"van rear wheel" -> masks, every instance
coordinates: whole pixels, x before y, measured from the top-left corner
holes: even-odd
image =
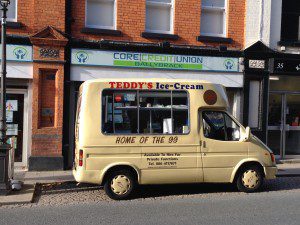
[[[132,195],[132,193],[136,187],[136,180],[132,173],[130,171],[126,170],[120,170],[118,171],[114,171],[110,173],[104,184],[104,189],[107,195],[112,199],[117,200],[121,200],[130,198]]]
[[[236,182],[238,190],[240,191],[249,193],[258,191],[262,186],[263,182],[263,174],[260,168],[256,166],[251,166],[243,169],[242,169],[238,175]]]

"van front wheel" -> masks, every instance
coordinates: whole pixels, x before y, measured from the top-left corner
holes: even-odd
[[[106,180],[104,184],[104,189],[106,193],[111,199],[118,200],[128,199],[132,194],[132,193],[136,186],[136,181],[133,176],[132,173],[126,170],[121,170],[119,171],[115,171],[110,174]]]
[[[262,187],[263,181],[263,175],[261,169],[256,166],[252,166],[242,169],[238,175],[236,182],[238,190],[240,191],[249,193],[257,191]]]

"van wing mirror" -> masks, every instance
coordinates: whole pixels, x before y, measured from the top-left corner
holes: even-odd
[[[247,128],[246,126],[245,133],[243,141],[245,141],[245,142],[249,140],[250,139],[251,131],[250,127],[248,126]]]

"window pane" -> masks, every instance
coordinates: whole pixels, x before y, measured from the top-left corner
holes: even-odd
[[[87,16],[86,20],[87,26],[109,27],[114,27],[114,1],[104,0],[88,0],[87,3]]]
[[[260,91],[261,87],[260,85],[260,81],[250,81],[249,96],[249,114],[248,112],[249,127],[254,128],[259,128],[259,122],[260,104]]]
[[[226,140],[229,141],[238,141],[240,138],[240,128],[227,114],[223,114],[225,115],[226,127]]]
[[[171,109],[171,92],[167,91],[160,92],[158,91],[140,91],[140,97],[139,101],[140,107],[140,133],[172,133],[173,127],[172,128]]]
[[[219,35],[224,33],[224,28],[223,24],[224,16],[224,12],[222,11],[212,11],[202,10],[201,21],[201,34],[219,34]]]
[[[146,30],[151,31],[157,31],[170,32],[171,30],[171,6],[165,6],[151,5],[147,5],[146,8]]]
[[[225,0],[202,0],[202,6],[213,7],[225,7]]]
[[[147,133],[166,134],[171,134],[173,129],[172,126],[171,109],[153,109],[144,108],[140,109],[140,133]]]
[[[102,98],[102,129],[103,133],[137,133],[137,97],[136,99],[137,93],[135,92],[122,92],[118,91],[104,90]]]
[[[211,139],[220,140],[225,141],[225,124],[224,117],[222,112],[218,112],[208,111],[207,112],[203,112],[203,120],[204,136]]]
[[[173,105],[173,117],[174,129],[174,133],[182,134],[186,134],[189,133],[189,127],[188,106],[188,99],[187,92],[182,91],[178,91],[178,92],[173,91],[173,97],[172,101]]]
[[[16,7],[17,9],[16,4],[16,0],[11,0],[10,3],[9,7],[8,5],[7,18],[9,20],[15,20],[16,18]]]

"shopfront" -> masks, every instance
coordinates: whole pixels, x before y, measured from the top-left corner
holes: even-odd
[[[268,145],[271,147],[275,154],[279,155],[283,158],[295,158],[300,157],[300,75],[300,60],[290,59],[274,59],[274,70],[269,79],[270,80],[269,93],[268,122]]]
[[[70,82],[70,90],[69,97],[70,101],[69,116],[69,140],[70,138],[68,158],[70,159],[68,163],[70,165],[73,158],[73,143],[72,139],[74,132],[73,130],[76,101],[78,88],[81,83],[87,80],[101,78],[155,78],[180,79],[205,80],[224,85],[226,87],[231,107],[230,110],[235,117],[241,120],[242,108],[241,104],[242,98],[243,76],[242,69],[240,65],[240,59],[237,53],[233,57],[228,50],[228,53],[221,56],[217,55],[203,55],[197,54],[191,55],[174,53],[164,53],[160,51],[156,52],[148,52],[140,47],[141,51],[130,51],[106,49],[89,49],[73,48],[71,55]]]
[[[275,154],[277,158],[283,159],[296,158],[300,158],[300,67],[300,59],[299,55],[277,52],[270,49],[261,42],[257,42],[245,50],[245,68],[244,72],[245,76],[244,97],[244,112],[243,121],[244,125],[249,126],[254,134],[270,147]]]
[[[7,57],[8,61],[7,66],[7,94],[6,109],[7,137],[15,137],[15,165],[14,163],[16,169],[27,169],[28,165],[28,158],[30,154],[31,142],[31,124],[32,102],[32,85],[33,73],[32,50],[32,46],[26,45],[7,45]]]

